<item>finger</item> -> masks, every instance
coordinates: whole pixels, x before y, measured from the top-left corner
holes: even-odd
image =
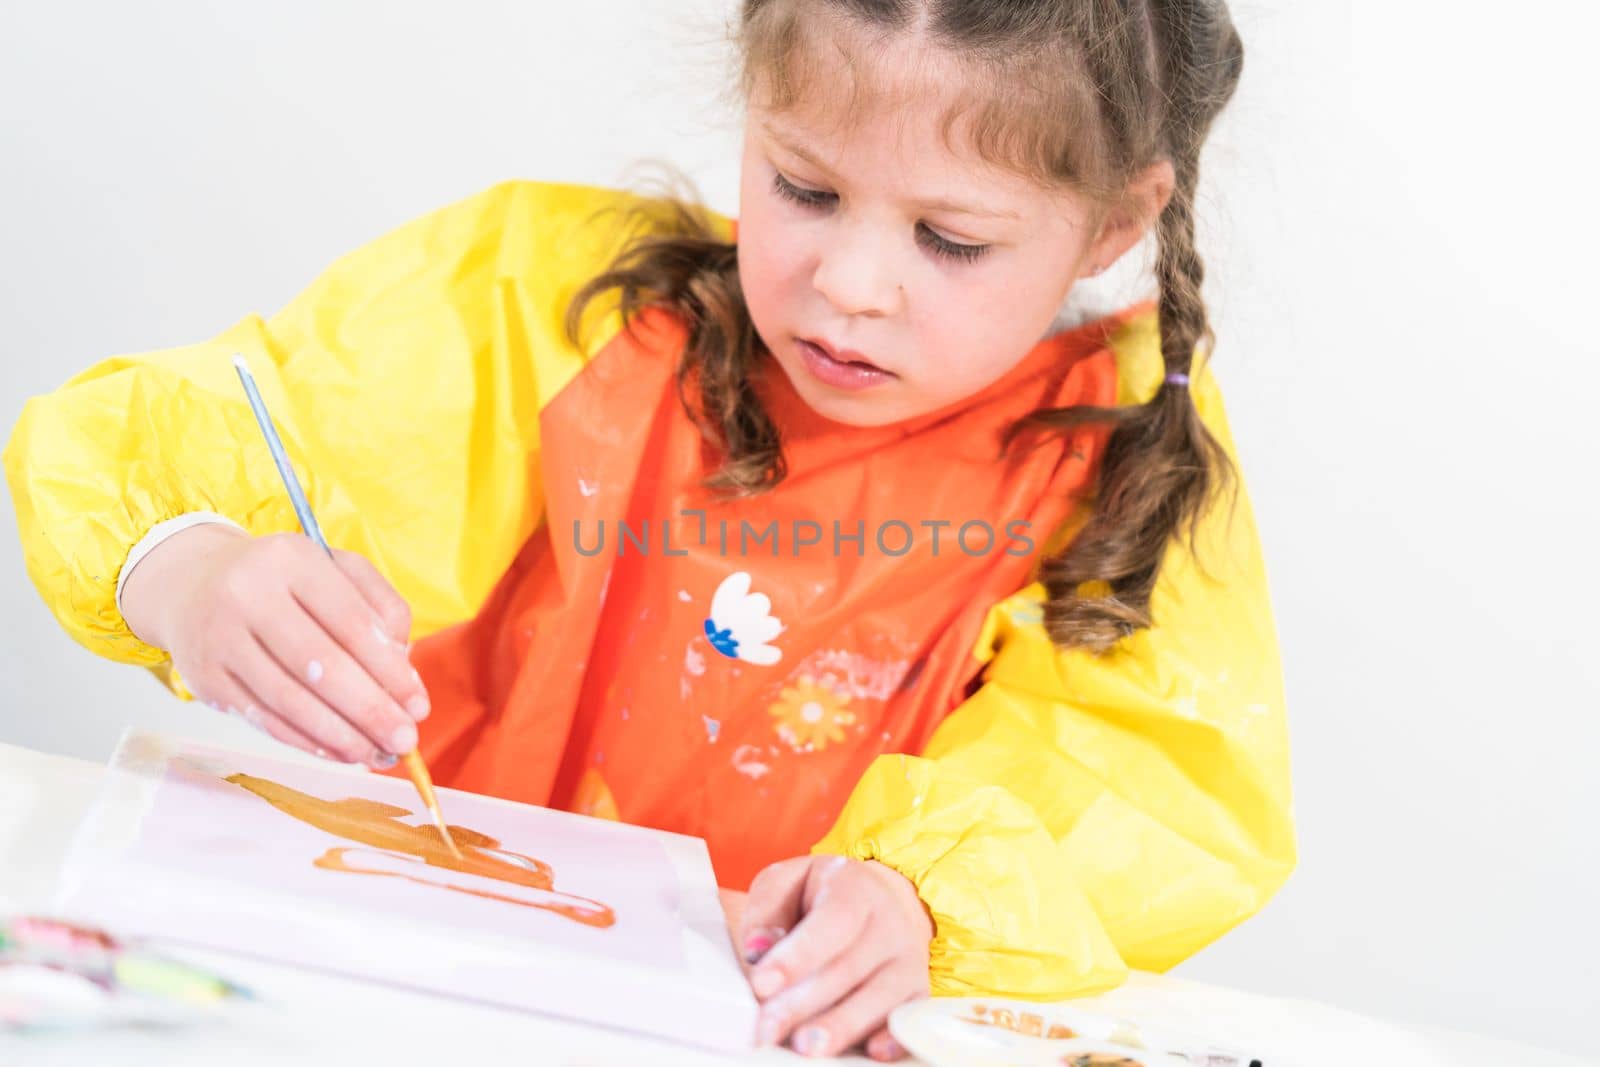
[[[357,553],[335,549],[332,560],[352,583],[368,605],[376,612],[386,634],[395,644],[404,647],[410,640],[412,617],[409,605],[393,586],[367,558]]]
[[[816,973],[803,976],[762,1005],[757,1030],[758,1045],[771,1046],[780,1044],[803,1023],[823,1015],[873,976],[876,971],[887,963],[882,947],[868,938],[857,937]]]
[[[300,731],[277,716],[262,710],[252,703],[248,703],[237,713],[243,720],[280,742],[324,759],[332,759],[331,754]],[[230,708],[230,713],[236,709]]]
[[[746,898],[737,939],[741,954],[749,964],[756,962],[795,925],[801,914],[806,874],[813,861],[811,857],[796,857],[770,865],[761,871],[752,882]]]
[[[258,707],[252,695],[236,677],[224,670],[205,686],[208,706],[244,721],[284,744],[323,758],[331,758],[329,753],[312,739],[277,716]]]
[[[257,614],[251,627],[260,643],[301,686],[366,737],[371,746],[388,753],[401,754],[408,752],[418,743],[415,722],[319,624],[292,596],[283,596],[283,602]],[[290,714],[275,698],[270,706],[305,731],[309,725]]]
[[[247,702],[242,709],[232,706],[227,707],[228,713],[236,715],[252,726],[266,733],[278,741],[324,759],[333,759],[332,755],[312,739],[279,717],[258,707],[253,703]]]
[[[392,766],[392,758],[374,748],[373,743],[287,671],[276,657],[252,634],[235,647],[231,672],[249,695],[248,702],[277,716],[344,762],[367,763],[377,766]]]
[[[892,1062],[905,1058],[907,1054],[906,1050],[900,1046],[887,1027],[881,1027],[870,1036],[865,1043],[865,1050],[869,1057],[880,1062]]]
[[[291,595],[366,675],[415,721],[425,718],[429,711],[429,702],[422,681],[409,660],[403,643],[393,640],[375,609],[351,581],[322,580],[322,566],[291,585]],[[333,567],[334,574],[342,576],[348,573],[343,567]]]
[[[803,1023],[796,1031],[791,1043],[795,1051],[805,1056],[834,1056],[853,1046],[886,1024],[887,1015],[896,1007],[914,997],[913,984],[900,976],[901,968],[888,967],[877,972],[831,1009]]]
[[[770,950],[751,974],[751,986],[758,998],[765,1000],[801,978],[815,974],[854,943],[865,926],[870,909],[855,904],[849,891],[837,892],[836,877],[847,870],[845,857],[814,858],[801,891],[809,898],[808,910],[791,932]]]

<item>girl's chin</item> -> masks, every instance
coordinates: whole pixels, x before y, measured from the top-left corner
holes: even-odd
[[[914,417],[915,413],[903,410],[903,406],[889,397],[852,394],[841,395],[821,387],[796,387],[802,399],[817,416],[842,425],[865,428],[889,425]]]
[[[866,390],[845,390],[833,388],[815,379],[801,361],[786,353],[776,356],[776,360],[800,398],[814,414],[829,421],[843,425],[865,428],[887,425],[914,417],[918,413],[906,409],[903,395],[898,395],[904,383],[898,378]]]

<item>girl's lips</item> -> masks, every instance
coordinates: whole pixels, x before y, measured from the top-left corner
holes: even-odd
[[[895,377],[892,373],[866,362],[852,360],[859,354],[847,351],[836,354],[817,343],[797,338],[796,344],[803,362],[814,377],[826,384],[840,389],[859,390],[883,383]]]

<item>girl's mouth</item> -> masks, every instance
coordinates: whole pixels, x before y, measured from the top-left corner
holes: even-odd
[[[835,352],[825,344],[797,338],[796,344],[802,360],[812,375],[823,383],[839,389],[860,390],[892,380],[895,375],[861,358],[860,354],[847,350]]]

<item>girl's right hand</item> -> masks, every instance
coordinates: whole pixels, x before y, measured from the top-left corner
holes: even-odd
[[[355,553],[336,550],[331,557],[301,533],[255,537],[227,525],[210,523],[187,528],[162,542],[139,562],[124,584],[122,606],[129,628],[143,641],[168,652],[188,689],[213,707],[238,714],[278,740],[322,757],[386,768],[417,745],[417,723],[430,712],[426,691],[408,656],[410,608],[370,562]]]

